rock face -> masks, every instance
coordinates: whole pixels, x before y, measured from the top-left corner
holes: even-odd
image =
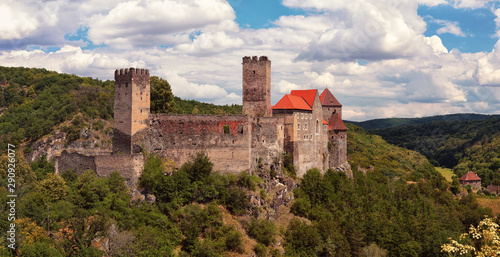
[[[42,155],[46,156],[47,160],[52,161],[56,156],[60,156],[63,151],[65,150],[71,153],[76,153],[93,156],[107,154],[111,153],[111,145],[104,139],[98,139],[94,137],[93,132],[89,129],[81,129],[81,135],[84,140],[78,140],[67,144],[67,133],[57,130],[52,134],[37,141],[30,146],[31,151],[27,156],[27,160],[30,162],[37,161]]]
[[[293,190],[300,185],[292,179],[286,176],[279,170],[274,177],[271,177],[270,172],[262,169],[259,169],[256,174],[263,179],[264,183],[260,185],[260,192],[251,192],[250,197],[251,209],[248,213],[255,217],[277,220],[283,213],[288,213],[294,199]]]

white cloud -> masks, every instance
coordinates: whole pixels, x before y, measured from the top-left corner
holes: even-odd
[[[485,7],[486,4],[490,2],[492,2],[495,0],[455,0],[454,3],[454,7],[457,8],[469,8],[474,9],[481,8]]]
[[[458,22],[454,21],[438,20],[437,19],[433,21],[445,27],[442,27],[437,30],[437,34],[450,33],[457,36],[464,37],[466,36],[462,31],[460,27]]]
[[[189,82],[186,78],[179,76],[176,72],[168,71],[166,73],[166,78],[171,85],[172,91],[175,95],[184,99],[201,99],[218,104],[231,104],[237,102],[241,102],[241,96],[234,93],[229,93],[224,89],[216,85],[206,84],[200,84]]]
[[[152,74],[168,79],[176,96],[187,99],[193,99],[220,104],[241,103],[241,57],[251,55],[267,55],[272,62],[272,103],[276,103],[283,95],[295,89],[323,88],[327,86],[344,106],[344,118],[355,120],[385,117],[412,117],[461,112],[499,113],[500,107],[500,46],[490,53],[461,53],[455,49],[448,51],[438,35],[427,37],[423,35],[427,25],[417,12],[418,4],[433,5],[445,3],[444,1],[424,0],[420,1],[408,0],[393,1],[357,0],[324,1],[316,0],[284,0],[286,6],[306,9],[308,15],[283,16],[272,22],[273,27],[257,29],[241,28],[235,23],[235,13],[225,0],[187,1],[163,0],[126,0],[50,1],[52,10],[38,12],[44,5],[31,8],[25,0],[21,8],[13,4],[5,8],[15,19],[8,22],[19,29],[1,28],[17,39],[0,40],[0,63],[4,66],[42,67],[62,72],[113,80],[114,69],[131,67],[148,68]],[[94,42],[108,45],[90,50],[82,50],[82,42],[65,42],[63,36],[89,26],[89,37]],[[463,34],[457,22],[442,21],[443,30],[458,35]],[[63,47],[58,51],[47,53],[37,50],[25,50],[32,44],[43,46],[52,45]],[[454,5],[471,5],[471,1],[460,1]],[[368,62],[363,65],[357,64],[360,59]],[[499,18],[500,9],[494,12]],[[19,43],[14,47],[5,45]],[[22,22],[18,17],[26,17]]]
[[[89,37],[93,42],[98,44],[102,43],[116,47],[140,46],[144,47],[153,46],[161,44],[174,44],[184,42],[188,42],[190,33],[203,28],[209,25],[218,24],[226,20],[234,20],[235,16],[234,12],[230,5],[225,1],[221,0],[204,0],[186,1],[164,0],[136,0],[119,3],[108,12],[103,14],[99,13],[94,15],[89,19],[88,24],[90,28],[88,33]]]

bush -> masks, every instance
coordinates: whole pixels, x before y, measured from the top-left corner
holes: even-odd
[[[276,242],[276,239],[274,238],[276,234],[276,227],[274,223],[268,220],[263,219],[261,220],[253,220],[250,225],[248,229],[248,234],[258,242],[267,246],[271,244]]]
[[[254,251],[257,256],[259,257],[263,257],[267,256],[267,247],[263,244],[256,244],[254,247]]]

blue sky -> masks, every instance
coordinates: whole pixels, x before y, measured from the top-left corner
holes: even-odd
[[[267,55],[272,62],[272,103],[276,102],[285,94],[294,89],[329,88],[344,106],[344,118],[354,120],[391,117],[417,117],[453,113],[500,113],[500,46],[498,42],[500,34],[500,5],[498,1],[480,0],[346,0],[327,1],[305,0],[90,0],[67,1],[5,0],[0,7],[0,66],[42,67],[60,72],[113,80],[114,69],[128,67],[149,68],[152,74],[168,79],[176,96],[220,104],[241,103],[241,60],[242,56]]]

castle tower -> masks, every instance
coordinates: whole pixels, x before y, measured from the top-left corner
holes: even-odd
[[[261,56],[259,59],[255,56],[251,58],[247,56],[243,58],[243,102],[243,114],[245,114],[254,117],[272,117],[271,104],[271,61],[265,56]]]
[[[131,143],[131,139],[134,134],[140,130],[146,128],[148,124],[150,109],[150,77],[149,70],[145,69],[139,69],[131,68],[129,69],[121,69],[115,71],[114,100],[114,120],[113,143],[113,153],[117,153],[130,154],[135,152]]]

